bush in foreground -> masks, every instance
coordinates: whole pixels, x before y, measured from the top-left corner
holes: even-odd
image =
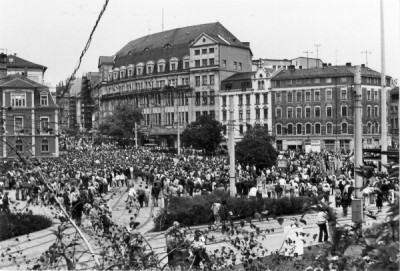
[[[0,214],[0,241],[12,238],[18,236],[27,234],[47,228],[52,225],[52,221],[47,217],[41,215],[23,214],[8,214],[10,215]]]
[[[269,211],[269,214],[274,216],[301,214],[304,204],[312,202],[310,197],[283,197],[279,199],[265,198],[259,200],[255,198],[230,198],[228,193],[224,193],[220,194],[213,194],[191,197],[178,197],[172,198],[167,209],[162,209],[158,215],[154,219],[156,231],[164,230],[172,226],[173,222],[177,221],[187,226],[212,223],[214,219],[211,207],[214,202],[218,202],[222,199],[226,199],[229,210],[232,211],[234,217],[238,219],[243,219],[253,217],[256,212],[261,213],[265,211]]]

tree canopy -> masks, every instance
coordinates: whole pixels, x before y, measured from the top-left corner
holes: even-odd
[[[244,136],[242,140],[236,144],[235,149],[235,156],[239,163],[253,165],[257,167],[270,167],[275,165],[277,157],[277,153],[276,149],[271,145],[275,138],[268,134],[268,128],[257,124],[247,131]]]
[[[209,116],[200,116],[197,121],[190,123],[187,127],[182,133],[181,137],[181,141],[184,146],[191,147],[198,150],[204,150],[208,153],[212,153],[215,152],[219,145],[223,140],[222,132],[223,128],[221,124],[217,121],[213,119]]]
[[[143,118],[142,108],[136,106],[133,102],[126,101],[116,104],[111,114],[105,117],[99,127],[100,132],[107,135],[121,138],[124,137],[131,137],[134,133],[135,123],[139,123]]]

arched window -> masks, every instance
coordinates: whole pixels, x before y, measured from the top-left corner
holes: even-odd
[[[41,149],[42,152],[49,152],[49,143],[47,139],[43,139],[45,140],[42,140]]]
[[[341,128],[342,126],[342,130],[341,133],[343,134],[347,134],[348,132],[348,124],[346,123],[342,123]]]
[[[296,127],[296,134],[301,135],[303,133],[302,128],[302,124],[297,124]]]
[[[276,127],[276,133],[277,135],[281,135],[282,133],[282,125],[281,124],[277,124]]]
[[[328,134],[332,134],[333,132],[333,127],[332,123],[327,123],[326,126],[326,133]]]
[[[317,134],[321,134],[321,124],[320,123],[316,123],[314,127],[315,128],[314,133]]]
[[[305,126],[306,130],[306,134],[311,134],[312,130],[312,125],[309,123],[308,122]]]
[[[164,59],[160,59],[159,61],[158,59],[157,65],[157,69],[159,73],[161,73],[165,71],[165,61]]]
[[[372,133],[372,124],[369,122],[367,125],[367,133],[370,134]]]
[[[288,124],[287,127],[287,133],[288,135],[292,135],[293,133],[293,125],[292,124]]]
[[[18,152],[22,152],[23,150],[22,140],[18,139],[17,141],[16,139],[15,147]]]
[[[152,61],[148,61],[146,64],[146,74],[152,74],[154,70],[154,62]]]
[[[176,71],[178,68],[178,59],[174,57],[170,59],[170,71]]]
[[[377,121],[375,124],[375,133],[379,133],[379,124]]]
[[[136,67],[136,74],[139,75],[143,75],[144,64],[141,62],[137,64]]]

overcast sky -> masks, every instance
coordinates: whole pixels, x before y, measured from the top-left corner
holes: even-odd
[[[325,62],[340,65],[350,62],[354,65],[365,63],[365,55],[361,51],[368,51],[368,67],[380,71],[381,67],[380,56],[380,0],[251,0],[247,1],[231,0],[205,0],[199,1],[185,0],[149,0],[145,1],[127,0],[110,0],[108,7],[96,31],[90,47],[77,74],[81,77],[84,72],[97,71],[97,63],[99,55],[113,55],[129,41],[162,30],[162,8],[164,8],[164,30],[193,25],[219,21],[240,40],[249,42],[255,58],[294,58],[300,56],[306,56],[305,51],[313,52],[309,57],[316,57],[316,44],[320,44],[319,57]],[[9,54],[15,53],[25,59],[48,67],[44,80],[54,85],[70,76],[76,64],[104,2],[103,0],[82,0],[78,1],[56,0],[1,0],[0,33],[0,48],[6,48]],[[400,77],[399,0],[384,0],[385,8],[386,64],[387,74],[396,78]]]

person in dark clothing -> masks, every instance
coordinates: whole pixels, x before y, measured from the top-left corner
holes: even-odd
[[[338,186],[340,191],[341,191],[341,196],[343,196],[344,189],[344,185],[342,181],[340,181]]]
[[[249,191],[251,187],[251,185],[249,181],[245,180],[242,184],[242,196],[243,196],[247,198],[249,193]]]
[[[341,198],[341,203],[343,211],[343,216],[347,216],[348,209],[349,203],[349,198],[348,193],[345,192],[343,195],[342,200]]]
[[[160,188],[158,184],[158,182],[154,182],[154,183],[151,189],[151,193],[152,199],[154,206],[154,207],[158,207],[158,199],[160,192]]]
[[[279,184],[281,183],[278,183],[275,188],[275,192],[276,192],[278,198],[280,198],[282,195],[283,189],[281,185]]]
[[[218,211],[221,218],[221,221],[223,224],[226,223],[229,217],[229,211],[226,200],[225,199],[221,201],[221,205],[219,211]]]
[[[187,190],[190,196],[192,197],[193,195],[194,187],[194,183],[192,178],[189,178],[187,182]]]
[[[381,212],[382,211],[383,203],[384,196],[382,192],[380,191],[379,190],[377,194],[376,205],[378,209],[378,212]]]
[[[236,190],[236,194],[240,196],[242,195],[243,189],[242,182],[240,181],[235,184]]]

